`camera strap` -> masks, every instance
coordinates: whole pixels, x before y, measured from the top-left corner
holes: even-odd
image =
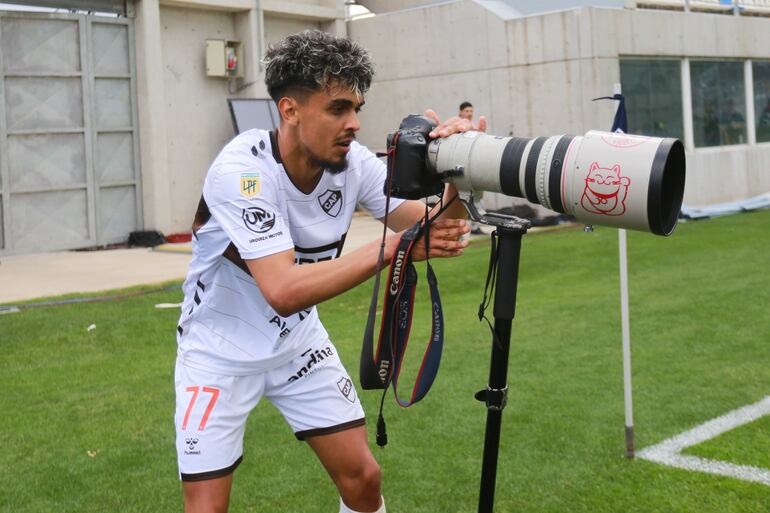
[[[493,339],[493,343],[497,346],[502,349],[502,345],[490,320],[486,315],[486,311],[490,304],[495,294],[497,271],[499,260],[499,245],[497,240],[498,236],[497,231],[491,233],[490,254],[487,276],[485,282],[484,295],[478,309],[478,315],[479,321],[486,321],[490,329]]]
[[[391,377],[395,398],[400,406],[408,407],[422,399],[430,388],[438,371],[443,345],[443,314],[436,276],[428,260],[427,265],[427,279],[430,291],[431,303],[431,334],[424,353],[422,363],[414,384],[409,401],[398,396],[398,380],[409,340],[413,313],[414,300],[418,279],[417,273],[411,259],[411,251],[423,228],[422,223],[418,223],[404,233],[391,263],[388,282],[389,286],[384,295],[383,304],[383,315],[376,359],[383,363],[390,356],[393,366]]]
[[[387,444],[387,436],[383,414],[384,400],[392,384],[397,403],[402,407],[408,407],[422,399],[428,392],[438,372],[443,346],[444,323],[442,309],[436,276],[428,258],[430,246],[430,228],[432,220],[440,215],[457,199],[457,194],[445,204],[440,193],[440,208],[432,216],[426,203],[424,218],[404,232],[391,259],[384,299],[377,346],[374,350],[374,330],[377,311],[381,272],[384,262],[385,245],[393,184],[395,154],[401,132],[397,131],[389,141],[387,154],[377,154],[388,157],[388,170],[384,189],[386,202],[382,240],[376,269],[375,280],[362,346],[359,374],[362,389],[383,389],[377,425],[377,444],[382,447]],[[411,331],[414,301],[417,284],[417,273],[412,261],[412,251],[422,236],[426,253],[427,278],[431,300],[431,333],[408,401],[398,395],[398,382]]]
[[[383,307],[377,348],[372,352],[374,320],[376,315],[378,287],[376,283],[362,349],[360,373],[362,388],[367,389],[383,389],[378,421],[377,444],[383,446],[388,443],[382,411],[388,388],[392,385],[396,401],[402,407],[409,407],[426,396],[437,374],[442,354],[444,329],[443,314],[436,275],[430,263],[426,261],[427,275],[431,304],[431,333],[425,349],[420,367],[408,399],[399,396],[398,387],[400,373],[410,337],[415,294],[418,281],[418,274],[412,262],[411,252],[422,236],[429,248],[428,238],[430,219],[414,225],[403,234],[392,258],[383,299]]]

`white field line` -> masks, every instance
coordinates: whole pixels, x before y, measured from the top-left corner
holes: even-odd
[[[689,431],[682,433],[653,446],[647,447],[636,454],[639,458],[678,468],[726,476],[748,481],[755,482],[770,486],[770,470],[746,465],[738,465],[727,462],[680,454],[682,450],[701,443],[742,425],[752,422],[770,413],[770,395],[758,402],[735,410],[707,422]]]

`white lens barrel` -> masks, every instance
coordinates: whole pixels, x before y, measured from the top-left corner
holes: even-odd
[[[428,160],[436,159],[435,164],[431,164],[431,168],[444,171],[449,170],[462,169],[464,173],[451,179],[460,190],[493,191],[500,191],[499,173],[480,172],[474,173],[468,171],[474,169],[499,169],[503,155],[505,145],[500,142],[511,138],[487,136],[481,132],[469,131],[450,137],[433,141],[428,147]]]
[[[467,132],[432,141],[428,146],[428,167],[437,172],[463,169],[462,176],[452,176],[451,180],[460,190],[492,191],[523,198],[555,211],[575,216],[578,220],[590,224],[615,226],[667,235],[675,228],[681,206],[685,180],[685,162],[683,145],[677,140],[595,131],[590,131],[584,137],[563,136],[541,137],[532,139],[490,136],[479,132]]]

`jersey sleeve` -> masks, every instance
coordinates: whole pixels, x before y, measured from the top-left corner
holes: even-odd
[[[358,202],[363,207],[375,218],[380,219],[385,216],[386,200],[384,192],[384,187],[387,175],[387,169],[385,164],[370,151],[362,147],[362,157],[360,166],[361,170],[361,186],[359,190]],[[403,199],[391,197],[389,205],[389,212],[391,212],[403,203]]]
[[[236,158],[224,159],[210,172],[203,189],[204,197],[212,215],[236,247],[244,260],[254,259],[287,250],[294,247],[286,221],[281,214],[279,196],[280,192],[271,175],[247,157],[242,160]]]

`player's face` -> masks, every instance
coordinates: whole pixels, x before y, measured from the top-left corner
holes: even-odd
[[[333,172],[339,172],[345,169],[347,164],[346,157],[351,144],[360,128],[358,113],[364,103],[363,97],[345,88],[339,87],[330,87],[324,90],[312,93],[301,106],[302,114],[299,130],[300,140],[311,161]]]
[[[473,116],[473,107],[466,107],[461,111],[459,113],[459,117],[465,119],[471,120]]]

